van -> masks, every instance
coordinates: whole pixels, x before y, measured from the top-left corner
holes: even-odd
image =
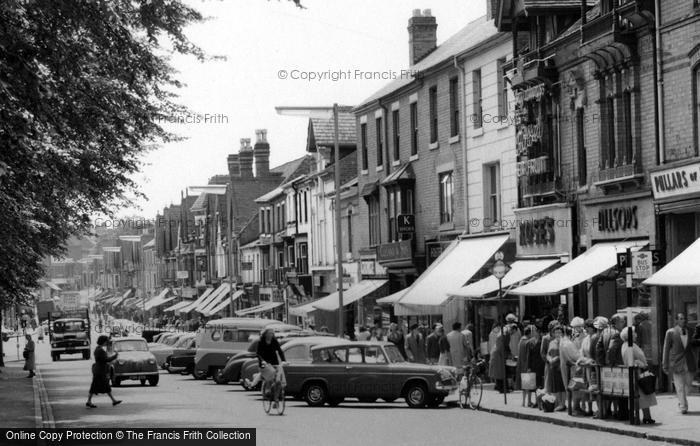
[[[239,352],[247,349],[251,341],[258,337],[262,329],[270,327],[277,333],[302,331],[298,326],[285,324],[277,320],[254,318],[224,318],[207,322],[204,327],[200,328],[197,333],[195,361],[193,376],[197,379],[205,379],[211,376],[216,380],[228,361],[228,359]]]

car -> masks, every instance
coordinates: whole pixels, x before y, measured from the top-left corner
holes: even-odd
[[[273,328],[276,333],[285,333],[301,331],[301,328],[270,319],[236,317],[238,318],[225,318],[208,321],[197,333],[197,345],[193,375],[195,379],[205,379],[211,376],[218,383],[227,383],[222,378],[221,374],[229,359],[238,353],[247,349],[251,341],[258,337],[263,328]]]
[[[151,351],[156,358],[157,363],[162,369],[166,369],[167,358],[171,355],[176,348],[182,348],[186,346],[190,340],[195,338],[195,333],[179,333],[175,336],[169,337],[166,342],[151,349]]]
[[[147,382],[152,386],[157,386],[159,379],[159,372],[155,357],[148,349],[148,345],[144,339],[140,337],[121,337],[111,339],[107,346],[108,355],[118,354],[117,358],[111,362],[110,378],[112,386],[119,387],[124,380],[133,380],[140,381],[142,386]]]
[[[322,336],[292,337],[284,338],[280,340],[281,348],[285,355],[285,358],[288,364],[305,363],[310,363],[312,358],[311,355],[311,348],[320,345],[332,345],[345,342],[345,340],[321,335]],[[254,377],[259,371],[258,360],[255,353],[252,358],[245,359],[241,365],[239,378],[236,381],[240,382],[241,386],[247,390],[257,390],[259,386],[252,388],[248,387],[246,380],[252,381]],[[255,346],[257,350],[257,342]]]
[[[170,373],[180,373],[184,375],[191,374],[194,368],[194,359],[196,352],[196,338],[193,332],[192,336],[184,337],[173,350],[172,354],[166,358],[165,369]]]
[[[457,389],[457,370],[453,367],[427,365],[407,362],[393,343],[370,341],[365,342],[346,341],[336,344],[311,346],[311,361],[307,363],[291,363],[285,367],[287,384],[286,394],[306,401],[309,406],[316,407],[325,405],[336,406],[343,402],[345,398],[357,398],[360,402],[371,403],[380,398],[385,401],[392,402],[399,398],[404,398],[408,406],[413,408],[439,406],[447,396]]]
[[[148,343],[154,342],[156,338],[156,337],[165,332],[164,330],[156,329],[144,329],[140,334],[147,342]]]

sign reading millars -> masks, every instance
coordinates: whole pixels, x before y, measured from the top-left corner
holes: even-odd
[[[700,163],[695,163],[689,165],[657,171],[650,174],[653,193],[655,200],[693,193],[700,192]]]

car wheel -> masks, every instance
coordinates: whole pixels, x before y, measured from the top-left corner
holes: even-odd
[[[327,391],[325,385],[319,382],[313,382],[306,385],[303,392],[304,398],[308,405],[312,407],[319,407],[324,405],[328,399],[327,395]]]
[[[431,408],[436,408],[440,406],[444,401],[445,397],[443,396],[433,396],[429,401],[427,405]]]
[[[90,352],[88,351],[84,351],[86,352],[83,352],[82,356],[84,360],[89,360],[90,358]]]
[[[207,373],[204,371],[194,369],[192,373],[194,379],[199,380],[205,380],[207,377]]]
[[[406,390],[405,397],[406,402],[409,407],[414,408],[419,408],[424,407],[428,400],[427,390],[424,384],[420,383],[413,383],[415,384],[410,384]]]
[[[341,404],[344,400],[343,396],[338,398],[332,398],[328,399],[328,405],[332,407],[336,407]]]
[[[54,357],[55,357],[54,361],[59,361],[60,359],[60,354],[55,354]]]
[[[376,398],[366,397],[362,398],[358,398],[359,402],[364,403],[372,403],[376,402]]]
[[[145,386],[146,382],[146,379],[141,379],[140,382],[141,386]]]
[[[158,385],[159,380],[159,376],[157,375],[149,377],[148,376],[148,381],[149,385],[153,387]]]
[[[213,380],[217,383],[215,384],[223,385],[228,384],[229,380],[223,375],[223,368],[217,368],[212,371]]]

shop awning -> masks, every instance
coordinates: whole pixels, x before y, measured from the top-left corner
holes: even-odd
[[[407,288],[406,288],[399,291],[384,297],[380,298],[376,300],[376,303],[381,304],[393,304],[397,302],[404,295],[407,290]]]
[[[343,291],[343,306],[349,305],[359,300],[375,291],[389,282],[386,280],[363,280]],[[314,302],[313,307],[320,310],[329,311],[334,311],[338,309],[339,305],[339,292],[334,292]]]
[[[243,290],[237,290],[232,294],[230,300],[228,292],[222,294],[221,299],[217,304],[210,306],[202,312],[206,316],[210,316],[216,314],[224,309],[241,296],[246,292]]]
[[[199,312],[205,314],[208,309],[212,308],[220,303],[222,299],[226,298],[230,290],[230,283],[224,282],[204,301],[201,304],[194,308],[194,310]]]
[[[535,259],[531,260],[519,260],[510,265],[511,269],[502,280],[502,286],[504,289],[512,285],[517,284],[551,267],[558,262],[558,259]],[[498,279],[491,275],[481,280],[470,284],[450,293],[456,297],[479,298],[498,291],[499,287]]]
[[[619,242],[604,242],[596,244],[591,248],[560,268],[539,279],[520,287],[510,290],[509,294],[532,296],[554,295],[566,289],[573,287],[598,275],[613,267],[617,264],[617,253],[623,252],[630,247],[633,251],[637,251],[648,242],[632,241],[621,241]]]
[[[648,285],[673,286],[700,286],[700,239],[698,239],[676,257],[642,283]]]
[[[207,299],[208,299],[215,289],[210,287],[205,290],[201,296],[194,301],[189,303],[190,304],[177,310],[180,313],[187,313],[195,309]]]
[[[321,299],[317,299],[316,301],[293,307],[289,307],[288,312],[291,315],[301,317],[306,317],[309,313],[317,310],[313,305],[314,303],[319,301]]]
[[[185,307],[189,305],[193,302],[189,300],[185,300],[177,303],[163,310],[165,312],[173,312]]]
[[[509,238],[508,233],[488,236],[466,238],[454,241],[425,271],[409,288],[395,305],[395,311],[397,315],[428,314],[441,313],[443,304],[451,298],[450,293],[461,287],[484,266],[487,261]]]
[[[272,310],[280,306],[284,305],[284,302],[265,302],[265,303],[252,307],[237,311],[236,312],[236,316],[244,316],[252,314],[259,314],[268,311]]]
[[[146,302],[145,306],[145,310],[147,311],[158,306],[164,302],[170,290],[169,288],[164,288],[157,296]]]

